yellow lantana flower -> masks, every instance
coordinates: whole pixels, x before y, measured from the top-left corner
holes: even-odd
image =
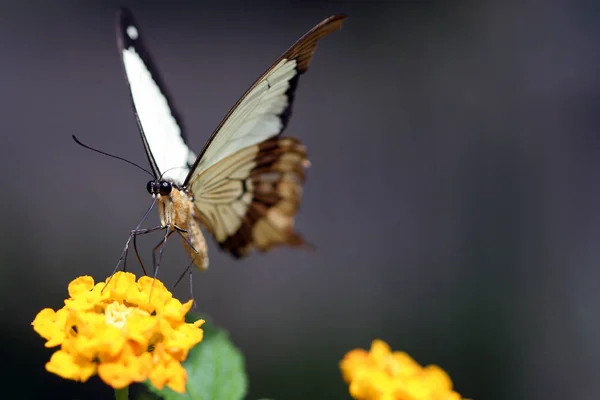
[[[160,281],[144,276],[137,281],[132,273],[118,272],[104,282],[94,284],[93,278],[86,276],[77,278],[68,285],[69,298],[65,300],[65,306],[57,311],[47,308],[39,312],[32,324],[35,331],[47,341],[45,347],[61,346],[46,365],[46,370],[67,379],[85,381],[96,374],[106,383],[116,389],[123,388],[134,382],[140,382],[149,379],[155,387],[161,389],[166,386],[179,393],[184,393],[187,376],[186,371],[181,364],[186,358],[189,350],[203,340],[202,319],[192,323],[185,323],[185,316],[193,304],[192,300],[183,304],[170,293]]]
[[[461,400],[461,396],[452,390],[452,383],[448,375],[440,367],[433,365],[422,367],[407,354],[399,351],[392,352],[388,344],[380,340],[373,340],[370,351],[359,349],[352,350],[346,354],[340,364],[340,368],[344,379],[349,385],[350,396],[358,400]]]

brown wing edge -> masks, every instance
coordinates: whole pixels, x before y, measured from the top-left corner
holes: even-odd
[[[345,14],[340,14],[329,17],[318,24],[304,35],[295,43],[275,62],[273,66],[277,64],[281,59],[296,60],[297,62],[297,71],[301,74],[307,71],[311,60],[316,48],[318,40],[340,29],[343,22],[347,17]]]
[[[200,152],[183,185],[186,188],[195,170],[206,151],[224,124],[239,105],[261,80],[277,65],[284,59],[297,61],[296,69],[298,73],[290,82],[290,86],[286,93],[288,97],[288,105],[280,116],[283,126],[279,134],[281,134],[287,125],[290,117],[294,98],[294,94],[297,87],[299,75],[307,71],[311,60],[316,48],[318,40],[329,34],[341,29],[343,21],[348,17],[344,14],[336,14],[325,19],[310,30],[299,39],[286,51],[254,82],[229,111],[219,124]]]
[[[255,145],[257,152],[254,158],[255,165],[243,183],[244,193],[252,193],[252,199],[244,214],[239,216],[242,220],[241,225],[235,233],[218,243],[221,248],[237,258],[246,257],[253,249],[264,253],[277,246],[284,245],[295,247],[314,247],[306,242],[300,234],[294,231],[294,217],[299,209],[302,191],[302,185],[305,179],[304,169],[308,165],[306,148],[298,139],[286,137],[269,139],[259,144]],[[210,225],[205,219],[200,210],[196,209],[196,217],[202,225],[211,231]]]

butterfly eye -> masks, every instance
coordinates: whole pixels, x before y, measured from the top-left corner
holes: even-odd
[[[164,181],[159,184],[159,193],[164,196],[169,194],[172,190],[172,185],[168,182],[167,182]]]
[[[147,190],[149,194],[156,194],[157,190],[157,185],[155,181],[149,181],[147,184]]]

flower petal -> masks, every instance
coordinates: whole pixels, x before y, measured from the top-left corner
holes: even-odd
[[[115,388],[122,388],[134,382],[139,382],[149,379],[159,388],[167,386],[180,393],[184,393],[187,374],[181,363],[185,360],[190,349],[203,339],[202,320],[191,323],[185,323],[185,317],[193,302],[182,303],[173,297],[160,280],[142,276],[137,283],[133,274],[120,272],[105,281],[95,284],[90,276],[79,277],[69,284],[70,297],[65,300],[65,306],[56,312],[48,308],[40,311],[32,323],[33,329],[45,339],[47,347],[61,346],[46,365],[46,370],[67,379],[83,381],[97,373],[103,381]]]
[[[72,281],[68,286],[68,292],[71,298],[75,299],[82,295],[87,294],[94,286],[94,279],[90,276],[81,276]]]
[[[367,400],[461,400],[460,395],[452,390],[452,383],[448,375],[439,367],[432,365],[425,367],[420,365],[406,353],[397,351],[392,353],[391,349],[388,344],[380,340],[373,340],[369,353],[359,348],[348,352],[339,364],[344,379],[349,385],[349,393],[354,399]]]
[[[57,312],[51,309],[47,308],[40,311],[32,323],[34,330],[41,336],[47,340],[45,347],[54,347],[61,344],[65,337],[65,324],[69,314],[67,310],[62,309]]]
[[[187,378],[187,373],[183,366],[167,352],[166,352],[162,343],[159,343],[156,347],[153,356],[153,367],[150,372],[149,379],[156,388],[161,389],[166,385],[176,392],[181,393],[185,393],[185,385]]]
[[[52,355],[50,361],[46,365],[46,370],[64,378],[83,382],[87,381],[96,371],[96,365],[92,362],[86,361],[66,352],[59,350]]]
[[[151,363],[151,354],[145,353],[137,357],[131,347],[125,346],[121,355],[118,359],[112,362],[103,362],[98,367],[98,375],[104,382],[115,388],[122,388],[136,382],[141,382],[146,379]]]

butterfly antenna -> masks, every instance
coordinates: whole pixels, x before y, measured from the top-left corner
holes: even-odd
[[[75,135],[72,135],[73,140],[79,145],[89,150],[114,158],[119,160],[124,161],[142,170],[150,175],[154,178],[154,174],[151,173],[151,172],[137,164],[124,158],[110,154],[94,148],[82,143],[79,139],[77,139]]]

